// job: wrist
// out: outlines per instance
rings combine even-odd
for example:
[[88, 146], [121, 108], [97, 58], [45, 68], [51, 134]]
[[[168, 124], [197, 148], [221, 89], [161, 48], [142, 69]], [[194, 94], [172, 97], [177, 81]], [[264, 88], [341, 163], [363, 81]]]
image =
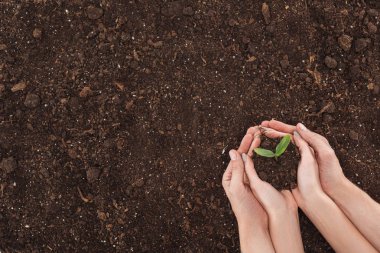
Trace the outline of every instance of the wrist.
[[312, 209], [314, 206], [318, 206], [318, 202], [319, 204], [324, 198], [328, 197], [326, 193], [325, 193], [321, 190], [317, 190], [310, 192], [306, 195], [301, 192], [300, 194], [300, 198], [298, 198], [297, 203], [298, 205], [304, 212], [308, 210], [308, 209]]
[[343, 192], [350, 188], [351, 185], [352, 187], [352, 184], [343, 174], [337, 178], [338, 179], [334, 181], [334, 183], [327, 186], [323, 186], [323, 189], [326, 194], [332, 198], [335, 198], [336, 195], [338, 195]]
[[264, 226], [261, 224], [254, 225], [248, 226], [245, 224], [239, 224], [239, 238], [241, 251], [249, 253], [250, 252], [257, 252], [254, 249], [260, 244], [264, 243], [266, 241], [270, 242], [271, 238], [270, 240], [269, 228]]

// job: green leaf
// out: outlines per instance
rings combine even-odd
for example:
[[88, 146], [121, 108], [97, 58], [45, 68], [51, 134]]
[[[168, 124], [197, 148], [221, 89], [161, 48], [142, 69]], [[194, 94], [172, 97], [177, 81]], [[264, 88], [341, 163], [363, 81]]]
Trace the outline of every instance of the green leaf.
[[282, 155], [285, 151], [290, 143], [291, 139], [290, 135], [285, 135], [281, 140], [279, 144], [276, 147], [275, 156], [278, 157]]
[[265, 149], [261, 148], [255, 148], [254, 151], [259, 155], [265, 157], [275, 157], [275, 154], [270, 150]]

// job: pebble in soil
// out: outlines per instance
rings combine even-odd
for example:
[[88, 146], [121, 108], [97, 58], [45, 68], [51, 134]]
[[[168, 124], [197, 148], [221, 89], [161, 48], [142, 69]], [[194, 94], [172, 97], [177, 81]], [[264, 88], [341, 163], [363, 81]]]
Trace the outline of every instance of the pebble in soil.
[[28, 93], [25, 99], [24, 104], [27, 108], [36, 108], [40, 103], [40, 99], [38, 95], [32, 93]]
[[[255, 168], [260, 178], [265, 181], [269, 183], [273, 186], [278, 190], [295, 188], [297, 181], [296, 175], [299, 161], [300, 157], [296, 148], [294, 144], [290, 143], [287, 149], [278, 159], [262, 157], [255, 154], [254, 155]], [[277, 144], [279, 143], [280, 139], [274, 140], [264, 138], [262, 142], [261, 147], [274, 151]]]
[[337, 67], [337, 61], [333, 58], [329, 56], [326, 56], [325, 59], [325, 63], [328, 68], [333, 69]]
[[6, 174], [8, 174], [14, 171], [17, 167], [17, 162], [13, 157], [9, 157], [7, 158], [3, 158], [0, 163], [0, 169]]
[[99, 19], [103, 14], [103, 10], [100, 8], [93, 6], [88, 6], [86, 10], [87, 16], [89, 19], [94, 20]]

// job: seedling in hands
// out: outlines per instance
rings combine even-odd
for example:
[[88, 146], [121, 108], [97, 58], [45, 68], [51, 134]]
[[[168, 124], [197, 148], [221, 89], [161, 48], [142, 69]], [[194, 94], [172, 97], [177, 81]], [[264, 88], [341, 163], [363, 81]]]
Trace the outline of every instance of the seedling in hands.
[[281, 156], [286, 150], [291, 140], [291, 139], [290, 135], [285, 135], [281, 140], [276, 147], [275, 152], [262, 148], [256, 148], [254, 149], [255, 153], [256, 153], [261, 156], [266, 157], [272, 158], [273, 156], [277, 161], [277, 158]]

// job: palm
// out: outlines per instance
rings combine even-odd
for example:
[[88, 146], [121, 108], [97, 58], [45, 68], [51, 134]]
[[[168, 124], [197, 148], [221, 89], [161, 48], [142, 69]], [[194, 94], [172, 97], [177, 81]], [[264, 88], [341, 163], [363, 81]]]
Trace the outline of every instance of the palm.
[[261, 219], [266, 220], [268, 219], [267, 215], [263, 208], [258, 201], [254, 196], [249, 186], [249, 185], [244, 184], [244, 187], [236, 191], [235, 192], [236, 196], [232, 198], [231, 199], [231, 204], [234, 212], [237, 216], [242, 217], [250, 217], [248, 216], [258, 217]]

